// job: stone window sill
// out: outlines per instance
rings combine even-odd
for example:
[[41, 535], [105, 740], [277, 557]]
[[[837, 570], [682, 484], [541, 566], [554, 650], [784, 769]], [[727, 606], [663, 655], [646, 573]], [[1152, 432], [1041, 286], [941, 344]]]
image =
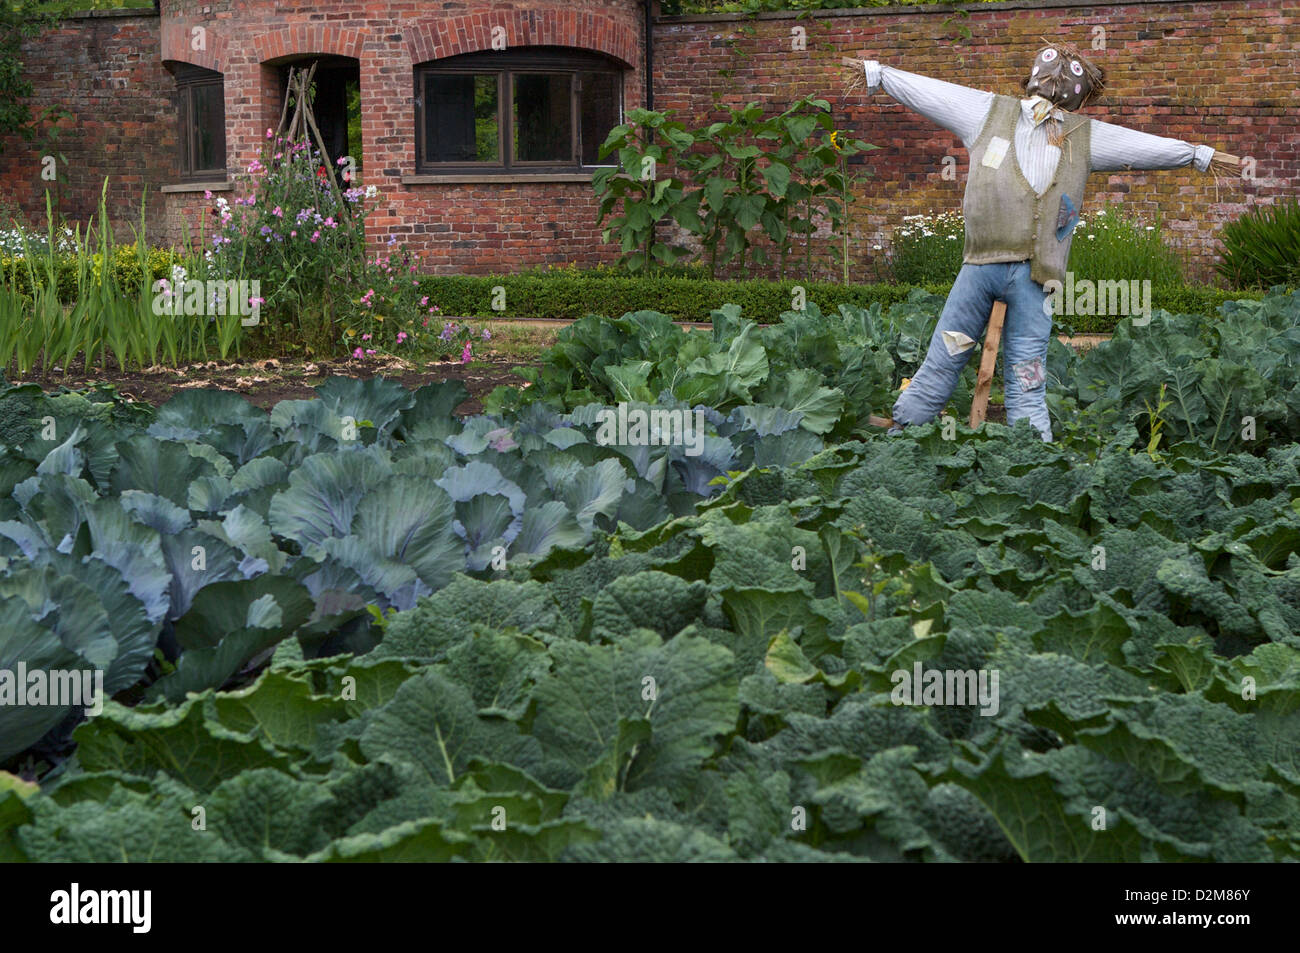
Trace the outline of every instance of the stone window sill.
[[230, 191], [234, 188], [233, 183], [226, 181], [215, 181], [206, 183], [199, 182], [193, 183], [182, 183], [163, 186], [160, 191], [164, 193], [185, 193], [210, 191], [214, 192], [223, 191]]
[[430, 174], [409, 174], [401, 176], [401, 184], [407, 185], [498, 184], [502, 185], [542, 183], [590, 183], [592, 179], [592, 170], [579, 172], [502, 174], [473, 172], [465, 173]]

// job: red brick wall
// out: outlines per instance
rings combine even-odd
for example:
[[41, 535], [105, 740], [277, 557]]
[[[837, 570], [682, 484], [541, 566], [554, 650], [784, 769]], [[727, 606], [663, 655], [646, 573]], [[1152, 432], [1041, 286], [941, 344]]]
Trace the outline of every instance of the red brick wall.
[[[303, 54], [333, 54], [357, 58], [360, 67], [364, 184], [377, 186], [388, 202], [367, 220], [368, 238], [377, 245], [395, 236], [423, 257], [427, 271], [440, 273], [509, 270], [521, 265], [574, 260], [589, 264], [616, 259], [615, 248], [600, 245], [591, 186], [582, 183], [436, 185], [403, 183], [402, 176], [414, 173], [415, 149], [412, 65], [427, 60], [490, 48], [492, 27], [505, 27], [507, 46], [564, 45], [603, 52], [626, 65], [625, 108], [639, 106], [643, 92], [641, 9], [633, 0], [561, 0], [491, 3], [348, 0], [296, 4], [261, 0], [215, 0], [206, 3], [163, 2], [161, 20], [162, 56], [218, 70], [226, 74], [227, 160], [233, 169], [245, 167], [264, 145], [266, 129], [277, 124], [281, 106], [271, 67], [283, 58]], [[181, 215], [199, 213], [204, 205], [190, 199], [172, 204], [169, 223], [174, 234]], [[195, 26], [205, 28], [206, 51], [192, 50]]]
[[[891, 230], [908, 214], [960, 209], [966, 178], [966, 154], [958, 139], [881, 93], [842, 96], [838, 58], [859, 53], [902, 69], [1008, 94], [1021, 95], [1019, 84], [1042, 37], [1072, 41], [1107, 71], [1106, 97], [1084, 113], [1099, 119], [1256, 158], [1255, 180], [1216, 185], [1212, 176], [1191, 170], [1093, 175], [1084, 215], [1113, 200], [1150, 222], [1159, 213], [1169, 235], [1190, 260], [1193, 276], [1208, 277], [1216, 256], [1216, 234], [1221, 223], [1254, 204], [1300, 195], [1300, 5], [1267, 0], [1132, 3], [1101, 6], [1061, 0], [968, 5], [969, 17], [955, 18], [948, 6], [822, 11], [811, 17], [768, 13], [757, 18], [687, 17], [661, 20], [655, 33], [655, 106], [677, 110], [690, 123], [724, 116], [714, 105], [741, 105], [754, 99], [778, 109], [805, 95], [816, 94], [831, 102], [837, 121], [880, 149], [865, 157], [874, 174], [854, 208], [854, 257], [859, 273], [869, 274], [874, 245], [887, 245]], [[791, 29], [806, 29], [807, 52], [791, 52]], [[956, 180], [942, 178], [943, 160], [948, 154], [958, 159]], [[1094, 26], [1104, 28], [1105, 50], [1093, 51]], [[971, 32], [967, 40], [957, 33], [962, 24]]]
[[[96, 211], [105, 177], [109, 177], [109, 207], [121, 221], [139, 222], [140, 202], [148, 186], [149, 219], [152, 224], [160, 223], [165, 198], [158, 189], [176, 180], [176, 119], [170, 91], [175, 87], [161, 61], [157, 17], [151, 13], [107, 11], [88, 17], [66, 21], [25, 48], [23, 68], [35, 87], [30, 107], [35, 115], [48, 106], [62, 106], [75, 116], [61, 123], [57, 149], [68, 161], [58, 166], [59, 182], [54, 190], [64, 214], [75, 221], [87, 221]], [[30, 143], [8, 136], [0, 153], [0, 199], [21, 209], [33, 221], [44, 223], [46, 187], [55, 185], [41, 179], [42, 155], [54, 151], [43, 146], [44, 126]]]
[[[655, 106], [677, 110], [688, 123], [703, 124], [722, 105], [758, 100], [776, 109], [809, 92], [829, 98], [840, 122], [882, 149], [865, 157], [875, 173], [855, 207], [853, 253], [858, 275], [870, 276], [874, 250], [907, 213], [960, 209], [966, 155], [953, 137], [885, 97], [841, 96], [838, 57], [863, 52], [902, 68], [1013, 94], [1040, 36], [1065, 37], [1088, 49], [1096, 26], [1105, 28], [1106, 50], [1090, 52], [1110, 73], [1106, 101], [1088, 112], [1099, 118], [1256, 157], [1256, 179], [1214, 186], [1212, 178], [1189, 170], [1093, 177], [1087, 212], [1110, 198], [1149, 220], [1159, 213], [1202, 277], [1210, 273], [1218, 226], [1250, 204], [1300, 193], [1300, 105], [1295, 91], [1300, 64], [1300, 7], [1267, 0], [1084, 5], [1074, 0], [1015, 0], [971, 6], [968, 18], [955, 18], [948, 7], [872, 8], [794, 16], [666, 18], [656, 26]], [[489, 47], [491, 25], [503, 25], [510, 44], [562, 43], [602, 51], [627, 63], [625, 106], [642, 104], [642, 10], [636, 0], [517, 0], [513, 2], [362, 0], [294, 5], [263, 0], [164, 0], [162, 14], [113, 12], [69, 20], [28, 48], [27, 71], [36, 81], [35, 108], [61, 103], [77, 115], [59, 143], [68, 160], [61, 186], [64, 213], [84, 221], [95, 208], [103, 178], [110, 175], [110, 203], [123, 222], [137, 219], [141, 195], [148, 186], [150, 236], [176, 239], [210, 207], [199, 192], [159, 194], [177, 176], [173, 82], [162, 61], [177, 60], [222, 71], [226, 78], [228, 164], [232, 173], [247, 165], [278, 118], [280, 105], [273, 63], [286, 55], [331, 53], [358, 58], [362, 85], [365, 183], [379, 186], [389, 204], [368, 222], [373, 243], [395, 235], [421, 253], [430, 272], [482, 272], [548, 262], [594, 263], [616, 259], [616, 247], [601, 244], [591, 187], [581, 183], [407, 184], [401, 177], [415, 172], [411, 65], [424, 59]], [[0, 156], [0, 197], [42, 219], [41, 144], [8, 139]], [[791, 28], [807, 31], [807, 52], [790, 52]], [[956, 181], [940, 177], [947, 154], [959, 160]], [[192, 49], [195, 26], [204, 27], [205, 50]]]
[[[368, 237], [377, 246], [394, 235], [422, 256], [430, 272], [511, 270], [521, 265], [576, 261], [586, 264], [616, 260], [617, 247], [601, 244], [591, 186], [587, 183], [510, 183], [503, 181], [459, 185], [403, 183], [402, 177], [415, 172], [412, 65], [427, 60], [490, 48], [492, 27], [504, 27], [508, 46], [565, 45], [604, 53], [625, 65], [624, 104], [629, 109], [643, 104], [643, 11], [637, 0], [555, 0], [483, 3], [358, 0], [288, 4], [274, 0], [163, 0], [160, 17], [148, 13], [72, 18], [27, 48], [26, 61], [37, 87], [33, 105], [63, 104], [78, 116], [66, 139], [71, 181], [65, 184], [64, 213], [83, 219], [94, 209], [103, 175], [113, 175], [112, 210], [124, 218], [136, 217], [143, 185], [151, 186], [150, 239], [179, 240], [188, 226], [193, 233], [212, 205], [199, 191], [158, 195], [158, 188], [176, 182], [174, 83], [162, 63], [176, 60], [224, 73], [228, 171], [235, 174], [260, 153], [267, 128], [277, 126], [281, 105], [275, 66], [287, 58], [307, 54], [334, 54], [358, 59], [361, 83], [364, 184], [377, 186], [388, 202], [367, 221]], [[11, 137], [0, 160], [0, 195], [35, 219], [43, 219], [44, 192], [39, 182], [41, 149]]]

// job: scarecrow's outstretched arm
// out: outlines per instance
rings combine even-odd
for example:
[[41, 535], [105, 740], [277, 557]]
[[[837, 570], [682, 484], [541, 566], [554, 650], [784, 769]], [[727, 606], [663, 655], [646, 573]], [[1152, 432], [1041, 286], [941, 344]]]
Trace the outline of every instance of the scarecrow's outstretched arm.
[[847, 57], [842, 60], [846, 65], [856, 63], [864, 70], [868, 94], [873, 93], [882, 85], [886, 93], [904, 105], [958, 136], [968, 148], [976, 139], [990, 110], [994, 97], [994, 93], [975, 89], [897, 69], [873, 60], [857, 60]]
[[1176, 139], [1158, 136], [1092, 119], [1090, 135], [1091, 171], [1155, 170], [1174, 169], [1191, 165], [1199, 171], [1207, 171], [1217, 156], [1216, 166], [1232, 162], [1235, 158], [1205, 145], [1196, 145]]

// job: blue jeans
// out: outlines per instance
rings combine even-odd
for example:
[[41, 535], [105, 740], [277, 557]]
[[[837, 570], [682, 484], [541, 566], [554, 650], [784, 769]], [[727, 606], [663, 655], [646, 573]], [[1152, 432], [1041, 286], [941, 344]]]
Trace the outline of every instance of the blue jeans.
[[920, 424], [934, 419], [946, 406], [964, 368], [985, 331], [994, 300], [1005, 301], [1007, 308], [1002, 336], [1005, 402], [1007, 424], [1026, 417], [1042, 434], [1045, 441], [1053, 439], [1045, 397], [1046, 357], [1053, 319], [1044, 306], [1047, 296], [1042, 286], [1031, 279], [1029, 261], [975, 265], [964, 263], [955, 281], [937, 325], [924, 362], [893, 406], [892, 415], [898, 425]]

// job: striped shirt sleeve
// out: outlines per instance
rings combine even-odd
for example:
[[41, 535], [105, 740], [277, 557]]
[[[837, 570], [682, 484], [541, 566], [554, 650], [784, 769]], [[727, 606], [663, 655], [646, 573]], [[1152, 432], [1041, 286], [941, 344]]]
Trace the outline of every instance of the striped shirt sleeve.
[[1090, 146], [1092, 171], [1150, 170], [1171, 169], [1193, 165], [1199, 172], [1207, 170], [1214, 152], [1212, 147], [1192, 144], [1184, 141], [1150, 134], [1097, 120], [1092, 120]]
[[994, 97], [994, 93], [966, 87], [894, 68], [875, 61], [867, 61], [864, 66], [868, 86], [871, 91], [882, 85], [887, 94], [909, 108], [958, 136], [968, 148], [974, 143], [989, 113]]

